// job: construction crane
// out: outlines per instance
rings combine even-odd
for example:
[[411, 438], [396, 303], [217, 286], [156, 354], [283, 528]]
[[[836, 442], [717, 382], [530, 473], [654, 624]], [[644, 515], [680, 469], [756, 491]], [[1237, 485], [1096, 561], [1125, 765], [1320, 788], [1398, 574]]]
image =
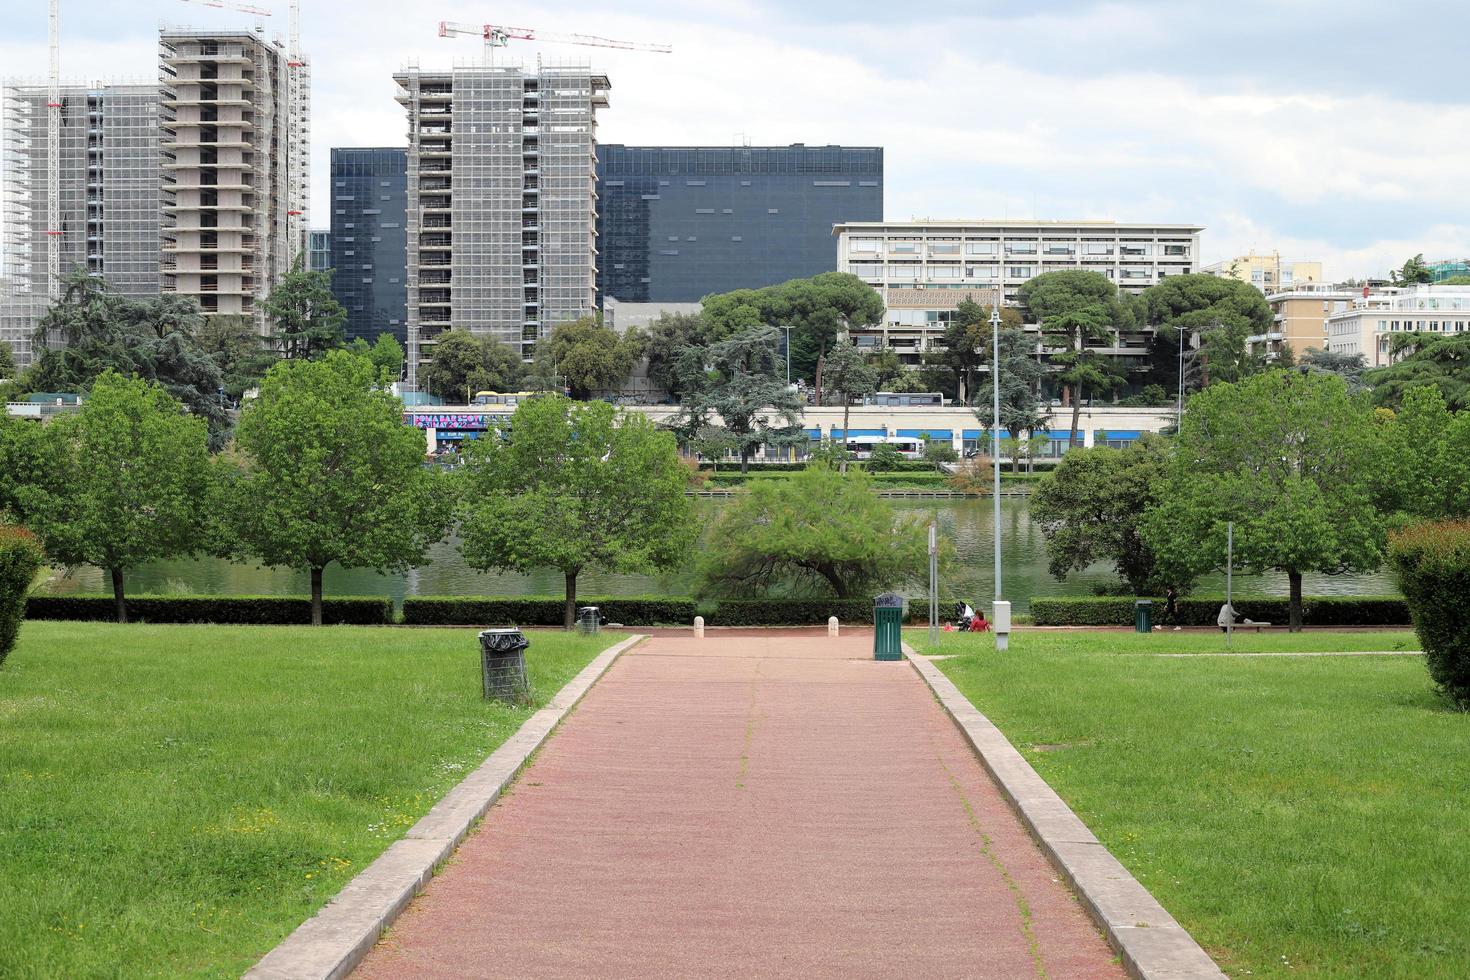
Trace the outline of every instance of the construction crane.
[[486, 64], [493, 64], [493, 53], [496, 48], [507, 46], [511, 39], [652, 52], [657, 53], [672, 53], [671, 45], [623, 41], [590, 35], [549, 33], [530, 28], [495, 25], [471, 25], [440, 21], [439, 36], [472, 35], [482, 37], [484, 41]]
[[59, 39], [59, 0], [49, 0], [49, 68], [47, 109], [48, 113], [47, 132], [48, 147], [47, 186], [47, 227], [48, 252], [47, 298], [53, 303], [60, 298], [60, 256], [62, 235], [60, 213], [60, 139], [61, 117]]

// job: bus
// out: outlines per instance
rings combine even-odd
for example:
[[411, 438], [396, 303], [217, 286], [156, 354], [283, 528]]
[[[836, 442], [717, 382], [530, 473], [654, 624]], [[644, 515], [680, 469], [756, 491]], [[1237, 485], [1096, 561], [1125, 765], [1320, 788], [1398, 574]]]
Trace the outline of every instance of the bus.
[[471, 402], [472, 406], [501, 406], [513, 409], [518, 403], [540, 396], [545, 392], [530, 392], [526, 391], [507, 393], [502, 393], [491, 391], [481, 391], [476, 393]]
[[915, 393], [877, 392], [864, 397], [862, 404], [881, 407], [943, 407], [945, 402], [944, 396], [939, 392]]
[[925, 445], [923, 439], [889, 436], [855, 436], [844, 441], [846, 450], [859, 460], [870, 458], [876, 445], [883, 444], [891, 446], [906, 458], [915, 459], [922, 458]]

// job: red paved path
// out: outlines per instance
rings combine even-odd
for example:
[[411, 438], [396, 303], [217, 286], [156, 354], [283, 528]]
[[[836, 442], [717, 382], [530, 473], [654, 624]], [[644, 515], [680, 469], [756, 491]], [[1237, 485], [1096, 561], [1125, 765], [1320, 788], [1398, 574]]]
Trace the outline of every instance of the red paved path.
[[652, 639], [620, 659], [567, 720], [508, 794], [358, 969], [358, 977], [640, 977], [779, 976], [1122, 977], [1109, 949], [1022, 828], [958, 733], [908, 664], [872, 662], [870, 637], [725, 636], [696, 640], [687, 636]]

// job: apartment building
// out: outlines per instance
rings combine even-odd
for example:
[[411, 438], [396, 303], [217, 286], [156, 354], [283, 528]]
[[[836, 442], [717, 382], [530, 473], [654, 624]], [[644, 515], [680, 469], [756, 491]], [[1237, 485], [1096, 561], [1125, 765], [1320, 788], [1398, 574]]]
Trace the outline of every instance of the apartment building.
[[1392, 339], [1394, 335], [1407, 333], [1460, 334], [1470, 332], [1470, 286], [1416, 285], [1408, 287], [1384, 287], [1373, 291], [1361, 290], [1345, 309], [1327, 316], [1327, 349], [1337, 353], [1362, 355], [1370, 368], [1392, 363]]
[[[155, 84], [82, 85], [68, 84], [61, 86], [61, 126], [58, 145], [60, 270], [63, 275], [79, 268], [104, 278], [117, 292], [130, 296], [158, 295], [160, 288], [158, 243], [161, 217], [159, 174], [159, 96]], [[48, 91], [45, 85], [8, 85], [3, 93], [4, 130], [5, 276], [11, 281], [10, 295], [0, 301], [0, 339], [10, 344], [21, 367], [32, 361], [31, 339], [49, 296], [47, 175], [48, 169]]]
[[881, 147], [806, 146], [632, 146], [605, 144], [598, 147], [599, 294], [603, 299], [637, 303], [697, 302], [707, 295], [743, 288], [756, 288], [832, 271], [831, 226], [848, 221], [880, 221], [883, 216], [883, 151]]
[[1283, 260], [1278, 252], [1267, 255], [1251, 253], [1217, 262], [1204, 267], [1204, 273], [1249, 283], [1265, 294], [1284, 292], [1294, 287], [1323, 282], [1322, 264], [1317, 261], [1297, 261]]
[[331, 152], [332, 204], [331, 260], [333, 294], [347, 311], [346, 337], [374, 341], [380, 333], [391, 333], [401, 344], [406, 342], [407, 277], [406, 270], [407, 150], [401, 147], [361, 148], [333, 148]]
[[[994, 302], [1015, 305], [1020, 285], [1039, 274], [1064, 269], [1082, 269], [1103, 273], [1123, 290], [1136, 293], [1168, 276], [1197, 272], [1201, 226], [1176, 224], [1136, 224], [1105, 221], [921, 221], [901, 222], [849, 222], [835, 225], [838, 269], [859, 276], [882, 294], [886, 309], [883, 324], [853, 331], [853, 341], [861, 346], [889, 346], [911, 364], [934, 345], [961, 300], [968, 297], [986, 306]], [[1147, 358], [1147, 343], [1139, 338], [1117, 337], [1107, 350], [1120, 356]]]
[[596, 110], [607, 105], [608, 79], [585, 65], [528, 68], [484, 65], [441, 71], [405, 70], [394, 75], [408, 120], [406, 220], [407, 332], [408, 384], [415, 387], [420, 364], [432, 359], [435, 338], [451, 326], [490, 336], [518, 349], [527, 361], [553, 326], [595, 310], [597, 261]]
[[263, 334], [268, 332], [262, 301], [306, 249], [309, 82], [304, 64], [293, 62], [283, 45], [251, 32], [215, 32], [163, 29], [159, 37], [162, 173], [162, 290], [195, 298], [207, 315], [247, 316]]
[[1268, 293], [1266, 299], [1275, 320], [1269, 333], [1248, 337], [1247, 342], [1255, 353], [1263, 354], [1268, 361], [1278, 359], [1285, 348], [1299, 359], [1309, 348], [1326, 349], [1328, 336], [1328, 317], [1348, 309], [1361, 294], [1361, 287], [1318, 283], [1302, 283], [1290, 288]]

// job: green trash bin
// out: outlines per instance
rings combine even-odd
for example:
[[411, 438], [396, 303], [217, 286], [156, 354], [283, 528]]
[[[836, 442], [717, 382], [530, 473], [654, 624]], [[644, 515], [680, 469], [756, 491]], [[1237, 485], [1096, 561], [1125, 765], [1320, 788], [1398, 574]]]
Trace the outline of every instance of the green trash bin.
[[905, 599], [896, 593], [886, 592], [874, 598], [874, 659], [880, 661], [896, 661], [902, 659], [902, 627], [904, 616]]
[[1150, 633], [1152, 629], [1152, 600], [1141, 599], [1135, 601], [1135, 631], [1139, 633]]

